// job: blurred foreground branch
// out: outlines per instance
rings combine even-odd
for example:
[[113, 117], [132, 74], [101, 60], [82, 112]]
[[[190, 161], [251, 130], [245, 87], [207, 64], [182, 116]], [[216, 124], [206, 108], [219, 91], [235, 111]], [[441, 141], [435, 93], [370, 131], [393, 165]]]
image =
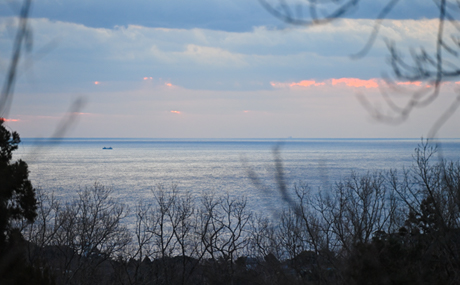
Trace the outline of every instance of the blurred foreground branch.
[[[389, 64], [392, 70], [392, 77], [384, 76], [385, 86], [381, 87], [381, 94], [385, 107], [380, 109], [378, 104], [371, 101], [363, 94], [358, 94], [359, 101], [372, 117], [378, 121], [389, 124], [399, 124], [405, 122], [415, 109], [424, 108], [430, 105], [439, 97], [444, 82], [452, 82], [460, 76], [460, 64], [459, 60], [460, 48], [460, 25], [458, 21], [460, 17], [460, 6], [457, 1], [439, 0], [432, 3], [438, 14], [438, 26], [436, 35], [433, 40], [435, 49], [432, 53], [427, 46], [409, 50], [410, 58], [406, 59], [397, 47], [397, 43], [390, 39], [386, 40], [389, 56]], [[263, 7], [274, 16], [289, 24], [307, 26], [328, 23], [339, 18], [344, 17], [355, 9], [362, 0], [307, 0], [302, 2], [287, 0], [259, 0]], [[358, 59], [366, 55], [372, 47], [376, 40], [383, 22], [394, 9], [401, 0], [389, 0], [380, 12], [375, 20], [374, 26], [364, 47], [351, 58]], [[427, 138], [435, 138], [442, 127], [457, 110], [460, 105], [459, 90], [454, 90], [457, 94], [439, 115], [428, 131]], [[414, 86], [418, 86], [415, 91], [398, 83], [410, 82]], [[453, 29], [456, 33], [452, 34], [446, 26]]]

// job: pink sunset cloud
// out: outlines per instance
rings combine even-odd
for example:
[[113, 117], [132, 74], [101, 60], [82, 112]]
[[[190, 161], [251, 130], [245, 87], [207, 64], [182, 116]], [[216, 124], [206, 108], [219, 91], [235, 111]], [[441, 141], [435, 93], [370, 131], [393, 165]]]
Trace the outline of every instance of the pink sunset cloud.
[[418, 87], [422, 86], [422, 82], [420, 81], [416, 81], [412, 82], [408, 81], [409, 82], [398, 82], [397, 85], [414, 86], [418, 86]]
[[275, 88], [283, 88], [306, 87], [311, 87], [326, 86], [326, 85], [330, 86], [343, 85], [356, 88], [358, 87], [371, 88], [378, 88], [381, 81], [382, 80], [373, 78], [374, 79], [365, 80], [357, 78], [342, 78], [336, 79], [332, 78], [334, 79], [330, 79], [322, 81], [317, 81], [313, 79], [307, 80], [302, 80], [298, 82], [270, 82], [271, 86]]
[[270, 82], [271, 86], [275, 88], [279, 88], [296, 87], [304, 87], [317, 86], [321, 86], [325, 85], [325, 82], [317, 82], [314, 80], [303, 80], [299, 82], [281, 83], [283, 82]]
[[290, 85], [291, 87], [298, 86], [304, 87], [315, 86], [321, 86], [326, 84], [323, 82], [317, 82], [314, 80], [301, 80], [303, 81], [291, 83]]
[[345, 84], [346, 86], [353, 87], [377, 88], [379, 87], [379, 80], [374, 78], [373, 79], [365, 80], [360, 79], [356, 78], [342, 78], [338, 79], [332, 79], [331, 81], [333, 86], [340, 84]]
[[[345, 86], [355, 88], [364, 88], [369, 89], [378, 88], [381, 86], [386, 86], [385, 82], [381, 79], [373, 78], [365, 80], [366, 79], [352, 78], [333, 78], [321, 81], [317, 81], [313, 79], [306, 80], [302, 80], [298, 82], [276, 82], [274, 81], [270, 82], [270, 85], [275, 88], [305, 88], [309, 87], [330, 86]], [[406, 82], [397, 82], [396, 85], [405, 86], [411, 86], [420, 87], [424, 86], [422, 81], [416, 81], [412, 82], [408, 81]], [[460, 85], [460, 81], [455, 83]], [[425, 87], [430, 87], [430, 85], [426, 85]]]

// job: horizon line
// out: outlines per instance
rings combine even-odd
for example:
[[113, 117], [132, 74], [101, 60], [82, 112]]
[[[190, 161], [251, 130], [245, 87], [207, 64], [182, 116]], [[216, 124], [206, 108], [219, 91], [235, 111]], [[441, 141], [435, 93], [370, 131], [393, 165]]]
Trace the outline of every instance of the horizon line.
[[[375, 138], [371, 137], [266, 137], [262, 138], [252, 137], [238, 137], [234, 138], [228, 137], [221, 138], [215, 137], [183, 137], [179, 138], [169, 137], [106, 137], [21, 137], [21, 139], [53, 140], [72, 139], [77, 139], [75, 140], [84, 139], [116, 139], [125, 140], [129, 139], [150, 140], [426, 140], [428, 138], [420, 137], [394, 137], [396, 138], [388, 137], [379, 137]], [[445, 140], [443, 139], [451, 140], [460, 139], [460, 137], [445, 137], [441, 138], [429, 138], [428, 140]]]

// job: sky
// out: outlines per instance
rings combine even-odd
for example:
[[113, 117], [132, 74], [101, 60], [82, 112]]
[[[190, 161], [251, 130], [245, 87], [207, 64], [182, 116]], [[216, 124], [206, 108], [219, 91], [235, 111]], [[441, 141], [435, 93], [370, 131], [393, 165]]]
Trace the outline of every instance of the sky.
[[[341, 18], [327, 24], [310, 26], [292, 26], [273, 16], [257, 0], [171, 0], [167, 1], [135, 0], [128, 1], [116, 0], [35, 0], [32, 6], [29, 22], [34, 48], [21, 58], [12, 106], [7, 119], [8, 126], [24, 137], [47, 137], [56, 135], [56, 130], [68, 116], [73, 101], [85, 102], [79, 110], [72, 110], [75, 119], [61, 135], [72, 137], [205, 138], [413, 138], [426, 137], [434, 123], [455, 99], [460, 80], [455, 78], [443, 84], [442, 91], [434, 102], [423, 108], [415, 109], [405, 121], [397, 125], [375, 119], [358, 98], [363, 98], [382, 113], [391, 114], [383, 95], [390, 93], [399, 105], [407, 102], [407, 95], [427, 87], [423, 82], [396, 82], [396, 88], [389, 87], [383, 78], [392, 77], [392, 70], [388, 63], [389, 54], [386, 41], [393, 41], [405, 57], [410, 57], [410, 51], [422, 47], [431, 53], [434, 49], [438, 24], [435, 3], [430, 0], [416, 1], [400, 1], [383, 22], [375, 42], [367, 55], [357, 60], [351, 57], [363, 48], [372, 32], [376, 17], [388, 1], [362, 1]], [[0, 76], [5, 76], [11, 53], [21, 1], [2, 1], [0, 5]], [[458, 126], [460, 115], [456, 113], [439, 132], [440, 137], [460, 137]], [[455, 35], [454, 27], [446, 26], [446, 33]], [[287, 3], [296, 7], [302, 2], [292, 0]], [[320, 15], [331, 7], [319, 7]]]

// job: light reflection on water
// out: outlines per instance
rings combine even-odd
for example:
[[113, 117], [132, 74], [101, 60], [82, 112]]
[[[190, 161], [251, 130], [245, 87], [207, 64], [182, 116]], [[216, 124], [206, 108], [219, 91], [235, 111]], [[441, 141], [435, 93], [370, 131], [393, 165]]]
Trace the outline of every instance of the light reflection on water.
[[[31, 179], [34, 185], [55, 193], [57, 197], [65, 198], [76, 194], [78, 190], [97, 182], [113, 187], [115, 196], [132, 207], [141, 199], [145, 201], [152, 197], [151, 190], [158, 184], [168, 185], [177, 184], [180, 190], [199, 195], [203, 192], [229, 193], [236, 196], [246, 195], [251, 210], [278, 207], [281, 201], [276, 191], [271, 194], [263, 193], [256, 189], [248, 177], [247, 167], [253, 169], [265, 183], [275, 189], [273, 155], [273, 148], [281, 141], [277, 140], [199, 140], [125, 139], [65, 139], [58, 144], [42, 148], [39, 154], [31, 156], [37, 141], [33, 139], [24, 139], [14, 158], [24, 158], [29, 165]], [[333, 140], [300, 139], [283, 141], [279, 146], [288, 185], [301, 182], [307, 183], [315, 189], [321, 185], [332, 185], [338, 180], [355, 171], [362, 173], [369, 171], [408, 167], [413, 163], [412, 155], [420, 140], [363, 140]], [[458, 160], [460, 156], [460, 140], [445, 140], [442, 145], [443, 154], [446, 159]], [[113, 150], [103, 150], [102, 147], [112, 146]]]

